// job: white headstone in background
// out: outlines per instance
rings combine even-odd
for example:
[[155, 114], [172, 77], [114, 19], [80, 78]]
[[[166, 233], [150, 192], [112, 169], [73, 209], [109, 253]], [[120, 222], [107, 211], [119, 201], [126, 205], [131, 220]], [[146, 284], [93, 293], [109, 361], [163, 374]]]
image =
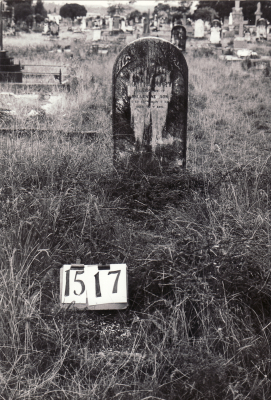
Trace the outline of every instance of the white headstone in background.
[[84, 30], [86, 29], [86, 19], [84, 16], [82, 19], [81, 29]]
[[230, 13], [229, 16], [229, 25], [232, 25], [233, 24], [233, 20], [232, 13]]
[[212, 27], [211, 30], [210, 42], [213, 44], [217, 44], [221, 43], [221, 32], [220, 34], [221, 28], [216, 27]]
[[126, 32], [126, 27], [125, 22], [123, 19], [121, 22], [121, 30], [124, 32]]
[[94, 29], [93, 32], [93, 41], [96, 41], [101, 40], [101, 30], [99, 29]]
[[49, 27], [48, 23], [44, 23], [43, 32], [43, 34], [47, 34], [48, 30], [49, 32]]
[[113, 18], [111, 18], [113, 17], [109, 18], [109, 31], [113, 31]]
[[204, 23], [202, 19], [197, 19], [199, 20], [195, 21], [194, 30], [194, 37], [197, 38], [203, 38], [204, 36]]

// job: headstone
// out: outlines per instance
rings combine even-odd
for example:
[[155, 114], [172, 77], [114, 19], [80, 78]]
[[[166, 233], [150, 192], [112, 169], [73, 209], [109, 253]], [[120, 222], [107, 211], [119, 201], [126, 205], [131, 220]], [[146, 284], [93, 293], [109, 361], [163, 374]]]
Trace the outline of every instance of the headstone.
[[251, 34], [249, 31], [245, 33], [245, 39], [247, 42], [251, 42]]
[[86, 19], [84, 16], [82, 19], [81, 29], [84, 30], [86, 30], [87, 25], [86, 24]]
[[181, 25], [174, 25], [171, 32], [171, 42], [178, 47], [183, 51], [185, 51], [186, 47], [186, 28]]
[[96, 41], [101, 40], [101, 30], [99, 29], [93, 29], [93, 41]]
[[201, 19], [199, 19], [195, 21], [194, 30], [194, 37], [197, 38], [203, 38], [204, 36], [204, 21]]
[[113, 30], [113, 19], [111, 16], [109, 19], [109, 31], [112, 32]]
[[145, 34], [145, 35], [150, 33], [150, 22], [148, 17], [146, 17], [145, 19], [144, 17], [143, 28], [143, 34]]
[[153, 22], [154, 28], [158, 29], [158, 21], [157, 14], [155, 14], [154, 17], [154, 21]]
[[47, 35], [47, 34], [49, 31], [49, 24], [46, 22], [45, 21], [43, 28], [43, 34], [46, 35]]
[[120, 26], [120, 17], [116, 15], [113, 17], [113, 26], [114, 30], [119, 30]]
[[264, 18], [260, 18], [257, 22], [256, 40], [267, 39], [267, 22]]
[[210, 38], [210, 42], [213, 44], [220, 44], [221, 42], [221, 22], [218, 20], [213, 20], [212, 25]]
[[229, 24], [230, 26], [233, 25], [233, 20], [232, 13], [230, 13], [229, 16]]
[[114, 160], [116, 166], [134, 165], [148, 173], [157, 173], [161, 166], [185, 166], [186, 153], [187, 106], [188, 90], [188, 70], [186, 61], [180, 49], [163, 39], [153, 37], [139, 39], [124, 48], [117, 58], [113, 68], [113, 107], [112, 111], [113, 123], [114, 151]]
[[212, 27], [211, 29], [210, 42], [213, 44], [220, 44], [221, 42], [221, 38], [220, 29], [219, 31], [216, 27]]
[[0, 53], [0, 82], [11, 82], [22, 83], [22, 75], [21, 68], [20, 64], [14, 64], [14, 60], [12, 57], [8, 57], [7, 55], [7, 51], [5, 50], [1, 50]]
[[122, 20], [121, 23], [121, 30], [124, 32], [126, 32], [126, 25], [124, 20]]
[[99, 49], [99, 45], [92, 45], [92, 54], [98, 54]]

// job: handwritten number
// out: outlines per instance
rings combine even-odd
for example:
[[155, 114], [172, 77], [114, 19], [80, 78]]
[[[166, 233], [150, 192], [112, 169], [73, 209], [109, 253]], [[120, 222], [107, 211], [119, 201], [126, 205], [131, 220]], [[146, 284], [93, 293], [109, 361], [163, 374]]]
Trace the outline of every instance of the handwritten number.
[[114, 270], [116, 271], [112, 271], [108, 272], [108, 275], [113, 274], [117, 274], [113, 288], [112, 294], [113, 293], [117, 293], [118, 283], [119, 278], [121, 270]]
[[69, 292], [70, 280], [70, 270], [67, 270], [66, 273], [66, 278], [65, 291], [64, 296], [69, 296]]
[[[83, 281], [75, 278], [77, 278], [77, 275], [83, 274], [85, 272], [83, 271], [76, 271], [74, 282], [77, 282], [81, 284], [81, 293], [77, 294], [74, 289], [74, 294], [78, 296], [82, 295], [84, 293], [85, 289], [85, 285]], [[66, 272], [66, 276], [65, 291], [64, 296], [68, 297], [70, 294], [70, 270], [68, 270], [64, 272]]]
[[85, 285], [83, 281], [75, 278], [77, 278], [77, 275], [84, 274], [84, 271], [76, 271], [74, 282], [77, 282], [81, 284], [81, 293], [77, 294], [74, 289], [74, 294], [78, 296], [82, 295], [84, 293], [85, 289]]
[[96, 293], [96, 297], [100, 297], [102, 296], [101, 293], [99, 278], [99, 272], [98, 272], [94, 275], [95, 279], [95, 285]]
[[[82, 280], [78, 279], [77, 280], [77, 275], [85, 274], [84, 273], [84, 271], [76, 271], [74, 282], [76, 282], [80, 283], [81, 287], [81, 292], [77, 294], [75, 290], [74, 289], [74, 294], [78, 296], [82, 295], [86, 289], [85, 284]], [[116, 278], [113, 287], [112, 293], [117, 293], [118, 289], [118, 283], [121, 270], [117, 270], [113, 271], [109, 271], [107, 275], [116, 274]], [[98, 272], [94, 275], [95, 279], [95, 283], [96, 297], [102, 297], [100, 284], [99, 277], [99, 272]], [[70, 294], [70, 270], [66, 270], [66, 274], [65, 291], [64, 296], [69, 296]]]

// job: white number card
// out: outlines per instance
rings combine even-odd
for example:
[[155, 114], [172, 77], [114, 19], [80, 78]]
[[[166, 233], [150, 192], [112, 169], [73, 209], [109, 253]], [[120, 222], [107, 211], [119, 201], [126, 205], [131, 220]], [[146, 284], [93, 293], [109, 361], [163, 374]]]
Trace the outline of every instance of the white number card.
[[64, 265], [60, 271], [60, 301], [62, 305], [66, 307], [72, 304], [77, 308], [86, 308], [95, 310], [100, 309], [123, 309], [127, 307], [127, 268], [126, 264], [95, 265], [78, 265]]

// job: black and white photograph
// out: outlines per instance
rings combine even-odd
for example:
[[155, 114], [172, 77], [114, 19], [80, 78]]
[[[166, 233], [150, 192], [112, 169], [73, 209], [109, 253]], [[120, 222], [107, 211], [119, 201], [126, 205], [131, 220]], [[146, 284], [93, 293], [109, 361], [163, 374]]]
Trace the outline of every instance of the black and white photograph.
[[0, 400], [271, 400], [271, 197], [271, 42], [271, 1], [94, 0], [0, 0]]

